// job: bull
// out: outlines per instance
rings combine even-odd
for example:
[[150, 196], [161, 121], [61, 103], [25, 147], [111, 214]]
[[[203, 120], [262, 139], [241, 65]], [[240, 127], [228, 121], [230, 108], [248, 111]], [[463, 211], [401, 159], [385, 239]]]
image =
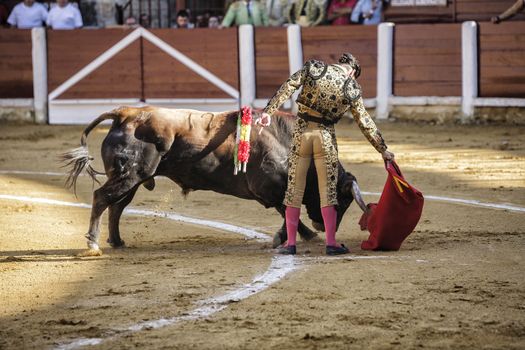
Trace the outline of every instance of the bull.
[[[245, 199], [256, 200], [267, 208], [275, 208], [285, 219], [285, 209], [283, 201], [287, 184], [287, 163], [295, 116], [278, 114], [271, 125], [260, 132], [251, 129], [251, 151], [246, 173], [233, 174], [233, 159], [238, 111], [216, 113], [146, 106], [142, 107], [120, 107], [101, 115], [88, 125], [82, 133], [80, 147], [63, 154], [63, 160], [70, 169], [65, 186], [76, 189], [77, 176], [85, 170], [95, 182], [97, 173], [90, 164], [93, 159], [89, 154], [87, 146], [87, 136], [97, 125], [106, 120], [112, 120], [112, 125], [101, 146], [101, 153], [107, 181], [94, 192], [88, 233], [86, 237], [90, 255], [100, 255], [99, 240], [101, 216], [105, 210], [109, 210], [109, 234], [108, 243], [115, 248], [126, 245], [120, 236], [119, 225], [121, 215], [141, 185], [150, 190], [155, 189], [155, 177], [165, 176], [179, 185], [184, 194], [197, 190], [209, 190]], [[337, 226], [354, 198], [362, 209], [367, 210], [361, 197], [355, 177], [339, 164], [337, 192]], [[317, 177], [313, 163], [309, 170], [304, 200], [308, 216], [317, 230], [324, 230], [317, 184]], [[272, 246], [276, 247], [287, 240], [286, 225], [285, 221], [274, 236]], [[300, 221], [298, 231], [302, 239], [309, 240], [318, 235]], [[254, 111], [255, 118], [260, 112]]]

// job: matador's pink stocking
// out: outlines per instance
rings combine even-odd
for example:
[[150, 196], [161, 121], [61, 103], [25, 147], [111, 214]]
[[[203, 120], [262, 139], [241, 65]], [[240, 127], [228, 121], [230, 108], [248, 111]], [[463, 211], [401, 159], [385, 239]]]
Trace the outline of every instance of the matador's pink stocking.
[[285, 212], [286, 220], [287, 236], [288, 234], [287, 246], [296, 246], [296, 238], [300, 213], [300, 208], [296, 208], [287, 206]]
[[322, 207], [321, 211], [324, 223], [325, 230], [326, 236], [326, 246], [337, 246], [336, 240], [335, 238], [336, 232], [337, 216], [337, 212], [334, 205], [330, 206]]

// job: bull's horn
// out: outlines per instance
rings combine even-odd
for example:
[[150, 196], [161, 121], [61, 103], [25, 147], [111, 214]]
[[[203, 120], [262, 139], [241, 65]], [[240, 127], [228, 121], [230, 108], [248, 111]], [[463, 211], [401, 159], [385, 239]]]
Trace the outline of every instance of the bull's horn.
[[361, 195], [361, 192], [359, 187], [356, 181], [352, 181], [351, 192], [354, 198], [354, 199], [363, 212], [367, 212], [367, 207]]

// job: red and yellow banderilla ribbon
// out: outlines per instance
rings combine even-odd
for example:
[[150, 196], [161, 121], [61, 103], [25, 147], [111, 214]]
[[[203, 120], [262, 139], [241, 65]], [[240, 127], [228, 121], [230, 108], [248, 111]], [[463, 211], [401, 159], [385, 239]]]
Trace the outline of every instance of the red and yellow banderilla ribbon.
[[250, 136], [252, 120], [252, 112], [251, 108], [246, 106], [241, 108], [238, 116], [237, 123], [236, 142], [234, 150], [234, 174], [237, 175], [238, 171], [242, 170], [245, 173], [250, 154]]

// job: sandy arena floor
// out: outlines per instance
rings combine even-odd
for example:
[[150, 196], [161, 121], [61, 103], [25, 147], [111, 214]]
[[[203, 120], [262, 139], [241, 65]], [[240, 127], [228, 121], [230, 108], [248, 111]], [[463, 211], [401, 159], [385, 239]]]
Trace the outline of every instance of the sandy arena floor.
[[[124, 215], [120, 231], [129, 248], [114, 250], [106, 245], [107, 230], [104, 226], [101, 237], [104, 256], [83, 259], [75, 255], [84, 250], [90, 209], [71, 205], [91, 202], [91, 183], [85, 176], [79, 179], [78, 199], [64, 187], [57, 155], [78, 145], [82, 127], [0, 125], [0, 349], [76, 348], [88, 343], [87, 349], [189, 349], [416, 349], [525, 349], [525, 137], [524, 126], [442, 126], [382, 123], [381, 129], [408, 181], [428, 196], [438, 196], [516, 206], [513, 210], [427, 199], [420, 224], [398, 252], [367, 252], [358, 247], [367, 234], [358, 230], [359, 208], [353, 203], [339, 228], [338, 239], [350, 246], [352, 254], [338, 258], [325, 258], [323, 240], [299, 244], [296, 258], [276, 257], [269, 241], [245, 239], [242, 235], [213, 228], [171, 220], [162, 213], [173, 213], [245, 227], [272, 236], [283, 222], [278, 214], [253, 202], [208, 192], [193, 192], [184, 200], [177, 185], [160, 179], [154, 192], [141, 189], [130, 206], [161, 216]], [[346, 168], [356, 175], [363, 192], [381, 192], [386, 176], [381, 160], [354, 124], [338, 125], [340, 156]], [[99, 146], [107, 128], [102, 127], [91, 133], [88, 144], [100, 170]], [[366, 195], [366, 202], [377, 202], [378, 196]]]

